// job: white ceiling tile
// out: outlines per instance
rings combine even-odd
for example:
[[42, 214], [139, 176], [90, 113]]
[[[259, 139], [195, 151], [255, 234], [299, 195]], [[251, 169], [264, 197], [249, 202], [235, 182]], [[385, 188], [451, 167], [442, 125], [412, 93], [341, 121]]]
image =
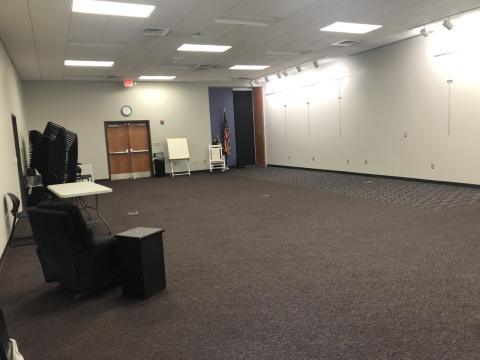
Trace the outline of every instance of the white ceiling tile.
[[40, 72], [33, 34], [29, 18], [28, 4], [27, 0], [2, 0], [0, 15], [0, 37], [20, 76], [25, 72], [29, 79], [40, 79]]
[[93, 53], [93, 57], [95, 60], [116, 61], [118, 57], [121, 53], [123, 50], [124, 46], [122, 45], [115, 46], [115, 45], [98, 45], [94, 47]]
[[67, 12], [64, 16], [71, 16], [71, 19], [69, 35], [69, 42], [84, 42], [89, 43], [100, 42], [106, 27], [110, 19], [110, 16], [105, 16], [85, 14]]
[[64, 16], [64, 14], [69, 12], [70, 6], [65, 1], [51, 0], [42, 0], [41, 2], [35, 1], [30, 1], [30, 6], [32, 26], [36, 43], [37, 52], [39, 60], [41, 75], [43, 79], [61, 80], [63, 71], [63, 63], [65, 59], [66, 46], [68, 37], [69, 22], [70, 16]]
[[234, 6], [240, 2], [240, 0], [202, 0], [175, 26], [177, 30], [192, 34], [198, 32], [202, 32], [207, 27], [212, 24], [214, 20], [223, 15]]
[[133, 18], [119, 17], [114, 17], [112, 16], [109, 21], [105, 28], [104, 32], [101, 37], [102, 43], [110, 43], [112, 44], [125, 43], [132, 39], [135, 35], [143, 29], [144, 19]]
[[198, 4], [203, 0], [158, 0], [156, 3], [156, 8], [150, 17], [146, 20], [145, 26], [152, 27], [165, 27], [172, 28], [181, 20]]
[[95, 47], [95, 45], [91, 44], [73, 43], [69, 43], [67, 46], [65, 59], [85, 60], [92, 59], [92, 57]]
[[[199, 81], [243, 76], [256, 77], [282, 69], [319, 56], [337, 56], [353, 54], [405, 38], [407, 29], [468, 9], [478, 7], [478, 0], [335, 0], [148, 0], [157, 7], [150, 18], [142, 19], [71, 13], [71, 0], [0, 0], [0, 36], [22, 79], [56, 79], [60, 78], [98, 79], [106, 75], [118, 75], [124, 77], [138, 76], [146, 71], [175, 71], [181, 81]], [[383, 29], [364, 35], [350, 35], [319, 32], [320, 27], [342, 20], [383, 24]], [[232, 49], [223, 54], [181, 53], [175, 50], [184, 42], [196, 42], [219, 43], [233, 45]], [[274, 23], [268, 27], [256, 27], [215, 24], [214, 20], [221, 16], [233, 16], [259, 18], [271, 18]], [[84, 59], [95, 58], [115, 61], [115, 67], [107, 69], [64, 68], [63, 63], [65, 57]], [[227, 70], [230, 66], [241, 62], [271, 65], [269, 69], [262, 72], [238, 72]], [[172, 32], [165, 38], [142, 37], [141, 32], [145, 27], [170, 27]], [[333, 42], [347, 39], [359, 40], [359, 44], [350, 48], [341, 48], [329, 46]], [[267, 50], [300, 52], [294, 56], [273, 56], [266, 54]], [[191, 68], [197, 64], [211, 64], [217, 66], [210, 70], [195, 70]], [[197, 31], [204, 35], [195, 41], [191, 35]], [[143, 4], [146, 0], [128, 0]]]

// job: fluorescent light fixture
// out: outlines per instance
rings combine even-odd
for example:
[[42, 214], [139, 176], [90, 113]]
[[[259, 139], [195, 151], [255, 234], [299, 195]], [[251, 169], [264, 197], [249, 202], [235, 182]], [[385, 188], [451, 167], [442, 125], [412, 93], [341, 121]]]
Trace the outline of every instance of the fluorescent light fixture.
[[73, 0], [72, 12], [93, 14], [132, 17], [145, 18], [149, 17], [152, 12], [155, 8], [155, 6], [129, 3], [106, 1], [84, 0]]
[[266, 27], [270, 26], [270, 23], [266, 21], [256, 20], [258, 19], [253, 19], [238, 17], [221, 17], [217, 19], [214, 22], [218, 24], [239, 25], [249, 26], [260, 27]]
[[322, 30], [320, 31], [333, 32], [345, 33], [364, 34], [376, 30], [382, 27], [381, 25], [364, 24], [356, 23], [340, 22], [336, 22], [319, 30]]
[[228, 69], [235, 70], [263, 70], [268, 68], [271, 66], [265, 65], [236, 65], [231, 67]]
[[176, 76], [167, 76], [163, 75], [157, 76], [143, 75], [139, 77], [138, 80], [149, 81], [157, 81], [172, 80], [176, 78]]
[[216, 45], [194, 44], [184, 44], [177, 49], [178, 51], [193, 52], [208, 52], [221, 53], [227, 51], [233, 46], [217, 45]]
[[95, 61], [75, 60], [65, 60], [64, 63], [65, 66], [80, 67], [111, 67], [115, 64], [114, 63], [113, 61]]

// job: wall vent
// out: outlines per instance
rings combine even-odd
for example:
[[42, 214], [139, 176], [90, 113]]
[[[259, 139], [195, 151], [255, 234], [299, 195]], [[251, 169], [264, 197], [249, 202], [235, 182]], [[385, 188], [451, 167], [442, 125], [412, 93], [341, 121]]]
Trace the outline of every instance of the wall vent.
[[168, 35], [171, 29], [169, 28], [145, 28], [142, 33], [142, 35], [147, 36], [164, 37]]
[[343, 40], [332, 44], [330, 44], [334, 46], [338, 46], [349, 47], [358, 44], [358, 42], [351, 40]]

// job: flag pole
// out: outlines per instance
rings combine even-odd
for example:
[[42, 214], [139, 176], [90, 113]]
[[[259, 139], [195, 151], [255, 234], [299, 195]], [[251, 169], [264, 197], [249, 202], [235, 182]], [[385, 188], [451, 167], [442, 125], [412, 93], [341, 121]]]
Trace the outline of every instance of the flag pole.
[[227, 135], [228, 123], [228, 122], [226, 114], [226, 107], [224, 107], [223, 110], [224, 111], [223, 116], [224, 128], [223, 151], [224, 149], [225, 162], [226, 170], [229, 170], [228, 164], [229, 152], [230, 152], [229, 147], [230, 140], [229, 135], [229, 130]]

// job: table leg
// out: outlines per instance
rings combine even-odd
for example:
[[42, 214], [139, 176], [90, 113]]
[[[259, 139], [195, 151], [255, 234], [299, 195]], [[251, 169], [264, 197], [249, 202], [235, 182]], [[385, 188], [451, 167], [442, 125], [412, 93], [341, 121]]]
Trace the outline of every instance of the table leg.
[[112, 232], [110, 225], [108, 223], [101, 214], [99, 210], [99, 206], [98, 195], [95, 195], [96, 209], [97, 214], [98, 216], [107, 228], [108, 230], [108, 234], [111, 234]]
[[88, 217], [88, 221], [91, 221], [92, 219], [90, 212], [88, 210], [88, 206], [86, 203], [84, 198], [82, 197], [77, 197], [79, 198], [75, 198], [78, 203], [77, 206], [78, 207], [86, 213]]

